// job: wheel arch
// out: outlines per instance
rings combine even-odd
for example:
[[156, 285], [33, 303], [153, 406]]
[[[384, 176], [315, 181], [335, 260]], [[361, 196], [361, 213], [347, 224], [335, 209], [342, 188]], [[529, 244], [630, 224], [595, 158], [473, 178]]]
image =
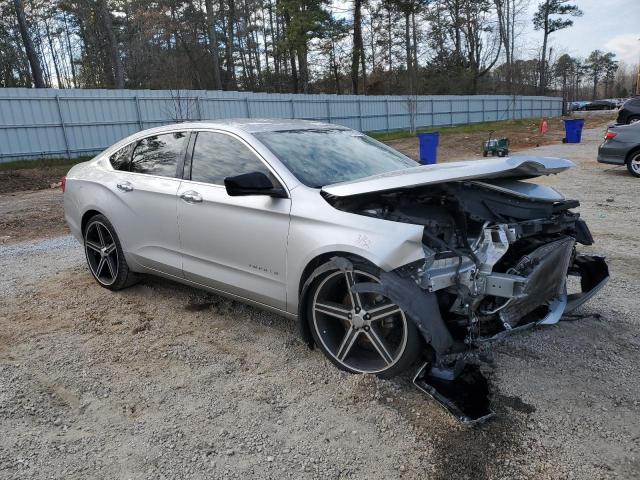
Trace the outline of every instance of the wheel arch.
[[630, 149], [626, 156], [625, 160], [625, 164], [628, 164], [634, 155], [640, 153], [640, 145], [638, 145], [631, 149]]
[[84, 236], [85, 228], [87, 224], [88, 221], [93, 217], [97, 215], [104, 215], [103, 213], [97, 210], [93, 209], [90, 209], [83, 213], [83, 214], [81, 218], [81, 232], [84, 238]]

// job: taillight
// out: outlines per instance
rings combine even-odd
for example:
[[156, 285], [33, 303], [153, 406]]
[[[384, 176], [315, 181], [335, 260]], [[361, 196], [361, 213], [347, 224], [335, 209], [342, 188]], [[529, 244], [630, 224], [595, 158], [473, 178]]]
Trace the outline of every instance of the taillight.
[[607, 131], [604, 138], [606, 140], [610, 140], [616, 137], [617, 135], [615, 132]]
[[61, 189], [63, 193], [64, 193], [66, 185], [66, 181], [67, 177], [65, 176], [64, 175], [61, 179]]

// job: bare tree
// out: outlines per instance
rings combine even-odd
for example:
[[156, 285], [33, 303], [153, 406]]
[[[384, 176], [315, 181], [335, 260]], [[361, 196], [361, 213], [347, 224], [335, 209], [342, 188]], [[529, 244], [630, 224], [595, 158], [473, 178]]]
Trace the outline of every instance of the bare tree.
[[26, 19], [22, 0], [14, 0], [15, 12], [20, 32], [31, 70], [32, 77], [34, 86], [37, 88], [45, 88], [46, 86], [43, 77], [42, 68], [30, 34]]
[[220, 71], [220, 66], [216, 28], [216, 16], [213, 7], [213, 0], [205, 0], [205, 4], [207, 20], [209, 43], [209, 48], [211, 52], [211, 56], [214, 84], [215, 89], [222, 90], [222, 83]]

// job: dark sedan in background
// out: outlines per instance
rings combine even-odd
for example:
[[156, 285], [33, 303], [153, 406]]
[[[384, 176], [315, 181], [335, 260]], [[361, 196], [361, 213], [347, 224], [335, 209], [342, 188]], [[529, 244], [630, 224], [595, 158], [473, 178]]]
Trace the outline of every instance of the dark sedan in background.
[[582, 109], [588, 111], [603, 110], [611, 110], [617, 108], [617, 104], [612, 101], [608, 100], [597, 100], [592, 102], [587, 103]]
[[600, 146], [598, 152], [598, 162], [602, 163], [618, 165], [626, 165], [629, 172], [636, 177], [640, 177], [640, 122], [637, 122], [627, 125], [616, 124], [608, 127], [603, 142]]
[[640, 122], [640, 96], [637, 96], [628, 100], [624, 103], [619, 111], [618, 116], [616, 120], [618, 124], [630, 124]]

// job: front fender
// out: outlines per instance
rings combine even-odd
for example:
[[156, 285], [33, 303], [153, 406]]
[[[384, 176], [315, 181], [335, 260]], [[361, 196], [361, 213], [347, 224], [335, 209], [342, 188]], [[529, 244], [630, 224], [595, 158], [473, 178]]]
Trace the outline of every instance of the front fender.
[[384, 271], [389, 271], [424, 258], [424, 253], [422, 244], [423, 226], [393, 222], [336, 210], [323, 200], [317, 191], [301, 193], [296, 189], [296, 195], [293, 199], [291, 219], [287, 249], [287, 311], [295, 315], [298, 311], [300, 282], [305, 269], [318, 257], [329, 254], [344, 255], [355, 255], [363, 258]]

